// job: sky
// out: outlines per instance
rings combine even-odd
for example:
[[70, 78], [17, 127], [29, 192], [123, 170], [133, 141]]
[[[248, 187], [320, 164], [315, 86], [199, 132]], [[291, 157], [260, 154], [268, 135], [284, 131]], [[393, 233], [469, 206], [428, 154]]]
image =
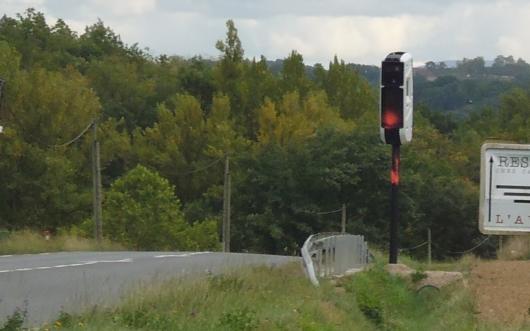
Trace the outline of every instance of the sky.
[[302, 54], [306, 64], [322, 63], [327, 64], [335, 55], [347, 62], [366, 64], [379, 64], [388, 53], [395, 51], [406, 51], [412, 54], [416, 65], [429, 61], [456, 60], [481, 56], [488, 60], [494, 59], [497, 55], [512, 55], [530, 62], [530, 1], [525, 0], [335, 0], [139, 0], [0, 0], [0, 14], [13, 16], [31, 7], [45, 14], [50, 25], [60, 17], [75, 31], [82, 33], [85, 27], [100, 19], [115, 32], [128, 44], [138, 43], [141, 48], [149, 48], [151, 54], [156, 56], [162, 54], [190, 57], [196, 55], [213, 59], [220, 54], [215, 48], [216, 41], [225, 38], [225, 21], [233, 18], [247, 58], [263, 56], [270, 60], [286, 58], [293, 49]]

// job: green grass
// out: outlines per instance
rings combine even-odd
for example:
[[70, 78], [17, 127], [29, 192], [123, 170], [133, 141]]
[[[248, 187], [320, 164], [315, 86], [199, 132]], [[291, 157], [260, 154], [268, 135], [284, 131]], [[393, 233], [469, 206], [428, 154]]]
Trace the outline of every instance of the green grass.
[[[468, 254], [452, 259], [448, 259], [441, 261], [435, 260], [429, 265], [426, 258], [422, 260], [416, 259], [404, 253], [399, 253], [398, 263], [406, 265], [413, 269], [420, 270], [457, 271], [467, 274], [479, 260], [481, 259], [472, 254]], [[388, 252], [383, 252], [377, 249], [371, 249], [371, 252], [375, 259], [381, 263], [388, 261]]]
[[[384, 263], [379, 257], [372, 266], [363, 272], [332, 282], [325, 279], [317, 289], [308, 281], [300, 265], [295, 263], [276, 268], [264, 267], [247, 268], [217, 276], [207, 275], [185, 279], [176, 279], [162, 283], [146, 285], [133, 291], [119, 306], [109, 309], [95, 308], [82, 315], [72, 316], [62, 312], [55, 322], [42, 326], [42, 330], [223, 330], [229, 331], [274, 330], [330, 330], [358, 330], [369, 331], [384, 330], [401, 331], [446, 330], [457, 331], [478, 330], [482, 331], [511, 330], [508, 326], [489, 324], [477, 320], [471, 293], [462, 283], [456, 283], [440, 290], [427, 290], [415, 291], [414, 281], [391, 275], [385, 271]], [[465, 270], [476, 260], [467, 257], [451, 265], [441, 264], [451, 270]], [[20, 318], [15, 315], [10, 323], [16, 327], [8, 330], [17, 330]], [[413, 262], [423, 270], [429, 269], [424, 264]], [[523, 327], [516, 330], [530, 330]]]
[[377, 330], [357, 307], [351, 294], [336, 291], [335, 287], [328, 283], [318, 288], [313, 287], [306, 278], [299, 263], [279, 268], [258, 267], [218, 276], [206, 276], [201, 279], [175, 280], [159, 285], [139, 290], [116, 309], [92, 312], [82, 316], [72, 317], [64, 314], [58, 322], [50, 324], [49, 328], [60, 325], [62, 330], [231, 330], [368, 330]]
[[48, 240], [42, 235], [33, 231], [26, 230], [9, 233], [5, 233], [0, 239], [0, 255], [9, 254], [25, 254], [46, 252], [69, 251], [74, 251], [123, 250], [123, 247], [104, 239], [100, 245], [94, 240], [71, 234], [61, 234], [57, 236], [53, 236]]
[[205, 276], [199, 279], [174, 280], [163, 284], [149, 286], [135, 292], [117, 308], [106, 310], [95, 310], [83, 315], [74, 317], [64, 314], [47, 328], [66, 330], [260, 330], [367, 330], [405, 330], [409, 331], [438, 330], [464, 331], [471, 330], [494, 330], [494, 326], [481, 324], [476, 319], [471, 294], [462, 284], [455, 284], [439, 291], [433, 290], [416, 292], [412, 282], [387, 273], [382, 262], [376, 262], [370, 269], [352, 276], [340, 279], [336, 285], [324, 280], [319, 288], [313, 287], [304, 275], [300, 265], [293, 264], [279, 268], [262, 267], [242, 270], [219, 276]]
[[383, 263], [378, 263], [367, 271], [359, 274], [346, 284], [346, 288], [356, 299], [359, 309], [381, 330], [411, 331], [436, 330], [476, 330], [477, 325], [473, 312], [473, 304], [470, 293], [460, 284], [456, 284], [438, 291], [434, 290], [429, 291], [423, 290], [418, 293], [414, 290], [411, 281], [390, 274], [385, 271]]

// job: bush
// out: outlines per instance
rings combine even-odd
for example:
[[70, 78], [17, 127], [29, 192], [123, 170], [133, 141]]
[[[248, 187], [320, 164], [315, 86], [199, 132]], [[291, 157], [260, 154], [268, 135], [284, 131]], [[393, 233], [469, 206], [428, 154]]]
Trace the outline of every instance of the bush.
[[4, 323], [0, 328], [0, 331], [13, 331], [22, 330], [22, 326], [24, 323], [26, 316], [26, 312], [21, 310], [17, 308], [12, 315], [8, 316], [6, 321]]
[[234, 331], [248, 331], [253, 330], [257, 328], [259, 324], [255, 312], [247, 308], [236, 310], [229, 312], [224, 313], [221, 318], [219, 322], [219, 326], [225, 327], [229, 330]]
[[183, 241], [181, 249], [192, 250], [208, 250], [213, 251], [220, 250], [221, 246], [218, 237], [218, 223], [216, 219], [207, 219], [201, 222], [197, 222], [192, 225], [187, 227], [184, 231], [181, 237]]
[[167, 180], [157, 173], [139, 165], [113, 183], [110, 190], [106, 196], [105, 205], [105, 226], [104, 231], [111, 239], [137, 249], [154, 250], [185, 249], [212, 249], [218, 246], [216, 223], [212, 221], [205, 221], [191, 226], [187, 224], [182, 213], [180, 201], [174, 194], [174, 189]]

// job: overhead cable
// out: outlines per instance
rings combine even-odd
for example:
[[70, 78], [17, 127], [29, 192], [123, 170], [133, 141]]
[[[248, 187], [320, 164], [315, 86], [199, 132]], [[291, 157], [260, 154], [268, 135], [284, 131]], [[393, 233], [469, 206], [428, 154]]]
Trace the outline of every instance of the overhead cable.
[[82, 137], [92, 126], [94, 122], [93, 121], [89, 123], [85, 129], [74, 138], [71, 140], [63, 144], [56, 145], [52, 146], [56, 148], [65, 147], [73, 143]]

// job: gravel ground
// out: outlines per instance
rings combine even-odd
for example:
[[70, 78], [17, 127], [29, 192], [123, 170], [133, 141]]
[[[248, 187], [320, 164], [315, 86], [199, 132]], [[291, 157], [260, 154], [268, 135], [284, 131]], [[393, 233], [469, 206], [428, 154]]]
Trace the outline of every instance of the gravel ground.
[[530, 322], [530, 261], [490, 261], [478, 263], [472, 270], [469, 283], [475, 297], [477, 312], [482, 320], [495, 322], [499, 322], [505, 325], [519, 325]]

